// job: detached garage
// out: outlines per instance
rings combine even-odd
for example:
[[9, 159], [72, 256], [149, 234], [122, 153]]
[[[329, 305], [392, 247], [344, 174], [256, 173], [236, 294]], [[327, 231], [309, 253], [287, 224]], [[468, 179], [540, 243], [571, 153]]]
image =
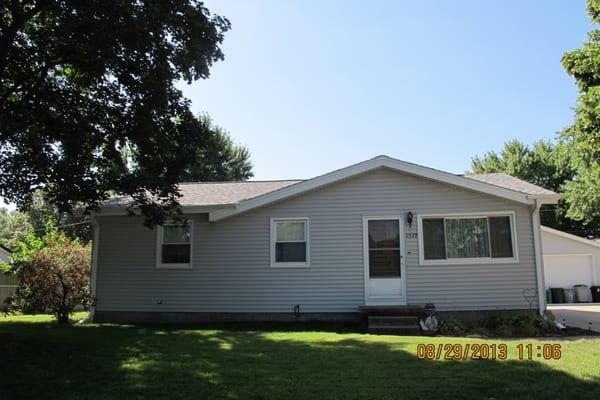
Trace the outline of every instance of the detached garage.
[[554, 288], [571, 288], [576, 285], [600, 286], [600, 243], [550, 228], [542, 226], [542, 245], [544, 260], [545, 289]]

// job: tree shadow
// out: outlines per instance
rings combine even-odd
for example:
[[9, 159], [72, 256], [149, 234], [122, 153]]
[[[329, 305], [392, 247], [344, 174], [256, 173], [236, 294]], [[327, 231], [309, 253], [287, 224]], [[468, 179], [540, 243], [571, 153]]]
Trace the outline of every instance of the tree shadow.
[[580, 379], [541, 363], [529, 361], [418, 361], [412, 351], [416, 341], [401, 337], [390, 340], [352, 334], [324, 334], [317, 332], [299, 332], [287, 335], [284, 330], [190, 329], [178, 327], [95, 325], [77, 327], [46, 324], [32, 325], [11, 324], [0, 326], [0, 384], [3, 399], [100, 399], [111, 398], [144, 399], [164, 398], [169, 399], [420, 399], [543, 399], [596, 398], [600, 392], [600, 381]]

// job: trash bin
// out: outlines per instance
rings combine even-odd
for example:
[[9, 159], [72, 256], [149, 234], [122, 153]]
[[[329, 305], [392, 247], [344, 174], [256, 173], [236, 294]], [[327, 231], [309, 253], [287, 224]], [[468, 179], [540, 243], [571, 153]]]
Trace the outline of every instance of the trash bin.
[[591, 292], [588, 286], [586, 285], [574, 285], [576, 302], [580, 303], [584, 303], [591, 302], [592, 300]]
[[551, 292], [552, 299], [554, 304], [560, 303], [564, 303], [565, 301], [563, 288], [550, 288]]
[[564, 291], [564, 297], [565, 303], [575, 303], [575, 290], [571, 288], [565, 288]]
[[600, 303], [600, 286], [593, 286], [590, 288], [592, 296], [592, 301], [595, 303]]

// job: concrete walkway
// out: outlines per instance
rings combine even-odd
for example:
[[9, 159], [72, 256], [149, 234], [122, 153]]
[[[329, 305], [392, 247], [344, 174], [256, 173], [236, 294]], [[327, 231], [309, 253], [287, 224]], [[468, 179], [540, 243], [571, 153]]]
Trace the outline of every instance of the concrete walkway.
[[581, 328], [582, 329], [590, 329], [597, 332], [600, 332], [600, 304], [588, 305], [562, 305], [556, 304], [558, 305], [548, 305], [548, 310], [552, 311], [557, 321], [561, 322], [568, 326]]

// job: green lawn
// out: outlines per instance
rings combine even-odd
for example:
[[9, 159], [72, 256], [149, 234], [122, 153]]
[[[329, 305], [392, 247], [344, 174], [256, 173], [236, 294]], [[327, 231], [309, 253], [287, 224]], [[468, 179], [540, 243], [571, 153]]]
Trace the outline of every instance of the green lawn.
[[[375, 336], [322, 327], [313, 331], [274, 325], [261, 329], [244, 327], [150, 327], [110, 325], [57, 326], [46, 315], [0, 318], [0, 399], [101, 399], [112, 398], [135, 399], [327, 399], [514, 399], [591, 399], [600, 397], [600, 339], [503, 341], [512, 349], [506, 361], [426, 361], [416, 359], [416, 346], [420, 343], [492, 343], [492, 341], [475, 339]], [[521, 361], [517, 359], [516, 345], [521, 342], [539, 344], [559, 342], [562, 346], [562, 359], [557, 361]]]

